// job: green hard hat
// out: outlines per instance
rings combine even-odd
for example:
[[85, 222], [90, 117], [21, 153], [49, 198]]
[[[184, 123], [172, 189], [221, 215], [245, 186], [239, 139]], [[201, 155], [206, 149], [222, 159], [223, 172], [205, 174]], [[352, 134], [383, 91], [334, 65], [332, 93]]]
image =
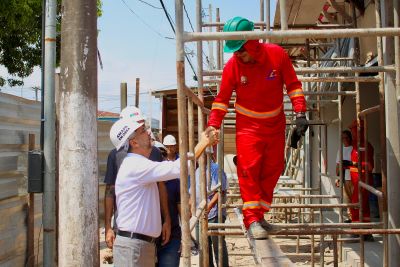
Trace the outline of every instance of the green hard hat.
[[[241, 17], [234, 17], [226, 22], [223, 29], [224, 32], [245, 31], [253, 31], [254, 29], [254, 23], [245, 18]], [[240, 49], [245, 42], [246, 44], [246, 40], [226, 40], [224, 48], [224, 52], [231, 53], [232, 53]]]

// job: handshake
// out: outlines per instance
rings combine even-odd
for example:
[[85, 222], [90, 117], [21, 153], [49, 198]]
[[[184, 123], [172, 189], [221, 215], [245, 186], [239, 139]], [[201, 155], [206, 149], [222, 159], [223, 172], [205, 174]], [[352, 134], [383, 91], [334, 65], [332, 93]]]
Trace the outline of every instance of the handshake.
[[219, 141], [219, 130], [218, 130], [211, 126], [209, 126], [206, 130], [201, 133], [199, 143], [196, 145], [195, 150], [195, 155], [194, 155], [196, 159], [199, 158], [206, 148], [206, 147], [216, 145]]
[[212, 146], [217, 144], [219, 141], [219, 133], [221, 132], [212, 126], [210, 126], [206, 128], [204, 132], [202, 132], [201, 137], [201, 142], [207, 142], [208, 146]]

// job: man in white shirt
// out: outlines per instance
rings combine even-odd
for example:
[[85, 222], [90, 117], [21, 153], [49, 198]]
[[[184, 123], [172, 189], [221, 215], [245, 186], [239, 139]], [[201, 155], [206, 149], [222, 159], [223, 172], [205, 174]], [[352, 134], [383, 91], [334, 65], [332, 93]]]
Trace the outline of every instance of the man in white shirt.
[[[151, 140], [150, 135], [143, 123], [132, 122], [132, 120], [121, 119], [112, 126], [110, 133], [110, 138], [113, 144], [118, 149], [128, 141], [129, 147], [128, 153], [119, 170], [115, 186], [116, 202], [119, 213], [117, 219], [118, 231], [113, 250], [114, 252], [114, 263], [116, 267], [150, 266], [154, 266], [156, 257], [155, 244], [155, 239], [161, 234], [161, 222], [159, 196], [157, 182], [170, 180], [180, 176], [180, 160], [174, 161], [154, 162], [149, 160], [148, 157], [151, 151]], [[200, 142], [195, 149], [196, 156], [199, 156], [206, 146], [213, 144], [216, 140], [218, 135], [217, 131], [203, 132]]]
[[[353, 186], [351, 180], [350, 172], [348, 163], [351, 162], [351, 153], [353, 149], [352, 142], [352, 136], [350, 130], [344, 130], [342, 133], [342, 144], [343, 142], [342, 153], [343, 178], [343, 182], [346, 202], [348, 203], [352, 202], [350, 200], [353, 193]], [[337, 153], [336, 164], [336, 175], [340, 177], [340, 160], [339, 149]], [[348, 208], [348, 218], [345, 222], [351, 222], [351, 216]], [[335, 183], [338, 188], [340, 185], [340, 180], [336, 179]]]

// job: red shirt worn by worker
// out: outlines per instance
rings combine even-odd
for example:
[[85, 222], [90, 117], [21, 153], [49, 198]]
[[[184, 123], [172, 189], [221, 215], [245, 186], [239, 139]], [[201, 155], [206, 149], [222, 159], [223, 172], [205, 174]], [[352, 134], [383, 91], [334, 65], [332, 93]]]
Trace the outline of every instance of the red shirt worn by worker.
[[244, 48], [256, 61], [252, 63], [243, 63], [235, 53], [228, 62], [223, 71], [220, 91], [212, 105], [208, 126], [219, 127], [227, 111], [232, 92], [236, 91], [236, 142], [238, 163], [237, 170], [243, 204], [244, 223], [247, 229], [252, 222], [263, 220], [264, 212], [269, 210], [272, 200], [274, 188], [284, 167], [285, 119], [283, 108], [283, 88], [285, 84], [287, 93], [291, 100], [295, 112], [303, 112], [307, 109], [301, 83], [298, 80], [291, 62], [286, 52], [279, 46], [272, 44], [263, 44], [253, 40], [245, 43]]
[[[359, 199], [358, 182], [360, 178], [366, 184], [366, 175], [365, 170], [367, 169], [369, 173], [369, 177], [371, 177], [371, 173], [374, 167], [374, 157], [373, 159], [374, 151], [372, 146], [368, 141], [367, 145], [368, 145], [367, 151], [368, 155], [368, 162], [365, 161], [365, 153], [363, 150], [361, 153], [361, 160], [362, 172], [359, 176], [358, 167], [356, 166], [350, 167], [350, 171], [351, 179], [353, 186], [353, 193], [351, 197], [351, 203], [358, 203]], [[370, 217], [369, 200], [368, 196], [369, 192], [362, 188], [362, 201], [361, 205], [363, 213], [363, 222], [370, 222]], [[360, 222], [359, 212], [359, 208], [350, 208], [352, 218], [352, 222]], [[358, 162], [358, 153], [356, 144], [355, 144], [351, 153], [351, 160], [354, 164]], [[364, 146], [364, 142], [361, 140], [361, 146]], [[367, 183], [370, 184], [370, 182]]]

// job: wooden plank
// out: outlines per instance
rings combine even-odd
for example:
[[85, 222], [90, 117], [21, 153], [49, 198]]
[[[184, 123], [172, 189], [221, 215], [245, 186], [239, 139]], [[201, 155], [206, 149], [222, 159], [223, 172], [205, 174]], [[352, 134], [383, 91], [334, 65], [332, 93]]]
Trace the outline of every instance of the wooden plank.
[[0, 199], [3, 199], [18, 195], [18, 187], [17, 180], [14, 178], [9, 178], [7, 179], [1, 179], [0, 182]]
[[290, 267], [295, 266], [285, 254], [281, 250], [279, 246], [275, 243], [271, 237], [267, 239], [263, 240], [254, 240], [254, 250], [260, 266], [277, 267]]

